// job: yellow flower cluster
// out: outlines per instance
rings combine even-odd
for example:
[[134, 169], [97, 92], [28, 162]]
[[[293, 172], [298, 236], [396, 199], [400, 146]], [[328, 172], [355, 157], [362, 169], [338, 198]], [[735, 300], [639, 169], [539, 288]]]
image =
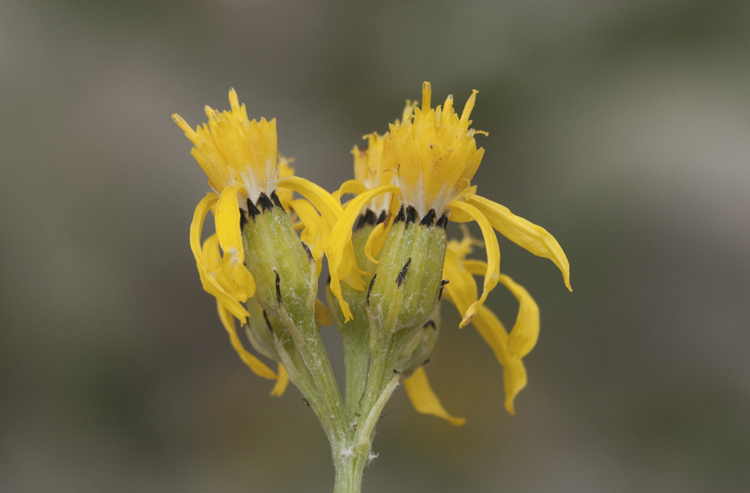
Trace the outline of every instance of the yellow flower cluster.
[[[217, 298], [220, 317], [230, 334], [231, 342], [247, 365], [261, 376], [280, 379], [274, 393], [280, 394], [289, 379], [281, 363], [277, 375], [244, 349], [237, 336], [233, 317], [245, 324], [249, 314], [244, 304], [256, 291], [255, 280], [245, 265], [246, 253], [242, 235], [243, 220], [260, 211], [268, 200], [284, 207], [316, 265], [316, 274], [320, 274], [323, 256], [327, 256], [331, 288], [346, 322], [353, 316], [340, 287], [342, 281], [360, 291], [368, 289], [363, 278], [369, 274], [358, 267], [352, 244], [353, 226], [364, 210], [379, 218], [366, 243], [365, 255], [376, 264], [399, 211], [412, 209], [418, 221], [433, 221], [444, 227], [448, 221], [463, 223], [476, 220], [483, 235], [483, 242], [468, 237], [449, 241], [443, 265], [444, 295], [462, 314], [461, 328], [472, 322], [504, 368], [507, 411], [514, 413], [513, 399], [526, 384], [526, 373], [521, 359], [535, 346], [539, 331], [539, 310], [528, 291], [500, 272], [500, 254], [495, 230], [535, 255], [549, 259], [561, 270], [566, 287], [570, 288], [568, 260], [558, 243], [546, 230], [510, 212], [506, 207], [478, 195], [471, 181], [483, 158], [484, 148], [477, 148], [475, 135], [482, 132], [470, 128], [477, 90], [470, 95], [460, 115], [454, 109], [452, 96], [433, 109], [431, 84], [423, 83], [421, 108], [408, 101], [401, 120], [391, 124], [386, 135], [366, 134], [367, 149], [353, 148], [355, 179], [347, 181], [333, 194], [294, 174], [287, 161], [277, 155], [276, 120], [248, 121], [245, 105], [240, 105], [235, 90], [229, 92], [231, 111], [219, 112], [206, 107], [208, 123], [194, 130], [176, 114], [173, 118], [194, 145], [192, 154], [208, 176], [212, 192], [199, 203], [191, 226], [190, 241], [204, 289]], [[404, 382], [408, 393], [419, 412], [434, 414], [460, 425], [463, 420], [449, 416], [432, 392], [422, 367]], [[490, 291], [499, 283], [509, 289], [519, 302], [518, 318], [509, 334], [495, 315], [484, 304]], [[215, 214], [216, 232], [201, 244], [202, 225], [209, 211]], [[466, 258], [479, 245], [486, 249], [486, 262]], [[483, 276], [483, 288], [480, 296], [474, 276]], [[356, 195], [347, 203], [341, 203], [345, 194]], [[294, 199], [295, 192], [303, 197]]]

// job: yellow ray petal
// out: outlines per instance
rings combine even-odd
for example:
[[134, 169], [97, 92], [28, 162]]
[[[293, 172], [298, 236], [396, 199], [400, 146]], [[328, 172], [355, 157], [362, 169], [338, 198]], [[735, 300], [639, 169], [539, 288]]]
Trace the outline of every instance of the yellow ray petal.
[[478, 224], [482, 232], [486, 248], [487, 260], [488, 266], [485, 275], [482, 295], [476, 302], [472, 304], [464, 314], [460, 327], [466, 326], [475, 315], [480, 306], [482, 306], [489, 293], [496, 285], [498, 281], [500, 269], [500, 253], [498, 243], [492, 226], [486, 217], [475, 207], [465, 202], [459, 201], [453, 201], [449, 204], [450, 210], [459, 210], [471, 216]]
[[327, 308], [320, 300], [316, 298], [315, 301], [315, 312], [314, 316], [317, 323], [322, 326], [328, 326], [332, 325], [332, 321], [331, 316]]
[[515, 414], [514, 399], [518, 394], [527, 384], [527, 374], [524, 365], [520, 358], [514, 356], [510, 360], [507, 366], [504, 366], [503, 374], [505, 393], [505, 408], [511, 415]]
[[386, 242], [391, 228], [395, 219], [396, 213], [400, 205], [397, 197], [393, 195], [388, 211], [388, 215], [385, 221], [377, 225], [376, 226], [371, 233], [365, 245], [364, 252], [367, 258], [372, 262], [376, 264], [380, 263], [374, 258], [380, 253]]
[[519, 357], [509, 354], [508, 349], [508, 334], [500, 321], [491, 310], [483, 305], [478, 311], [472, 323], [485, 341], [493, 351], [498, 361], [503, 367], [503, 372], [506, 410], [511, 414], [515, 414], [514, 400], [518, 393], [526, 386], [527, 378], [525, 369]]
[[512, 241], [535, 255], [552, 260], [562, 273], [567, 287], [571, 292], [569, 262], [564, 252], [554, 237], [543, 228], [515, 215], [507, 208], [481, 196], [473, 195], [466, 200], [480, 210], [488, 219], [496, 230]]
[[212, 295], [236, 317], [244, 323], [249, 314], [241, 304], [224, 289], [208, 270], [203, 256], [200, 241], [201, 232], [205, 218], [208, 212], [218, 200], [218, 196], [213, 192], [204, 197], [196, 208], [190, 228], [190, 245], [195, 258], [200, 277], [204, 290]]
[[277, 375], [255, 356], [250, 353], [243, 347], [237, 334], [234, 320], [231, 314], [221, 303], [217, 302], [217, 310], [222, 323], [229, 334], [231, 344], [244, 363], [257, 375], [269, 379], [277, 379]]
[[310, 201], [318, 210], [326, 222], [332, 226], [342, 211], [340, 204], [326, 191], [319, 186], [303, 178], [295, 176], [290, 176], [278, 182], [278, 187], [292, 190], [298, 193]]
[[244, 261], [244, 251], [240, 226], [240, 211], [237, 196], [238, 186], [229, 186], [223, 190], [216, 206], [216, 214], [215, 218], [216, 228], [216, 233], [223, 251], [233, 256], [233, 264]]
[[277, 381], [271, 392], [270, 396], [275, 396], [280, 397], [285, 391], [288, 385], [289, 381], [289, 375], [282, 363], [278, 363], [278, 376]]
[[443, 271], [443, 276], [450, 282], [444, 286], [444, 295], [447, 300], [453, 303], [461, 314], [463, 316], [477, 300], [478, 296], [476, 284], [471, 273], [465, 269], [456, 254], [449, 249], [446, 254]]
[[423, 367], [419, 367], [412, 376], [404, 380], [404, 386], [411, 401], [417, 411], [424, 414], [430, 414], [439, 417], [448, 421], [455, 426], [461, 426], [465, 424], [466, 419], [451, 416], [444, 408], [435, 394], [430, 385]]
[[326, 245], [326, 253], [328, 258], [331, 280], [330, 287], [331, 291], [338, 300], [346, 321], [352, 320], [352, 316], [348, 303], [344, 300], [341, 291], [340, 282], [345, 279], [356, 265], [351, 242], [352, 228], [363, 207], [377, 196], [386, 193], [399, 193], [399, 188], [394, 185], [384, 185], [363, 192], [350, 202], [341, 214], [331, 232]]
[[359, 194], [367, 190], [367, 187], [360, 181], [356, 179], [352, 179], [347, 181], [342, 184], [338, 191], [334, 192], [331, 196], [340, 203], [341, 197], [345, 194]]
[[501, 275], [499, 281], [509, 289], [519, 302], [519, 310], [515, 324], [510, 334], [508, 341], [508, 350], [510, 354], [517, 356], [521, 358], [527, 355], [534, 347], [538, 339], [540, 327], [540, 319], [538, 306], [527, 290], [515, 282], [508, 275]]

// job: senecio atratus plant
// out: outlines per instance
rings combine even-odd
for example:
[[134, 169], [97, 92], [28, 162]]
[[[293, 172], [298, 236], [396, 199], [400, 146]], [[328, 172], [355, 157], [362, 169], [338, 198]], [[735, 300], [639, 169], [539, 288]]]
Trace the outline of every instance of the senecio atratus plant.
[[[331, 194], [312, 182], [295, 175], [289, 161], [277, 154], [276, 120], [250, 120], [234, 89], [229, 92], [231, 110], [222, 112], [205, 107], [208, 123], [193, 129], [178, 114], [172, 117], [195, 147], [190, 151], [208, 177], [211, 190], [197, 205], [190, 229], [190, 242], [203, 288], [216, 298], [219, 317], [242, 361], [258, 376], [276, 381], [270, 395], [280, 396], [291, 380], [313, 409], [330, 441], [335, 473], [335, 493], [360, 493], [363, 468], [373, 459], [372, 444], [376, 424], [391, 394], [401, 382], [417, 412], [438, 416], [460, 427], [466, 420], [449, 415], [431, 389], [424, 367], [439, 337], [441, 299], [452, 303], [463, 317], [459, 327], [472, 324], [493, 351], [503, 368], [506, 410], [513, 415], [515, 397], [528, 381], [522, 359], [535, 346], [539, 331], [539, 311], [536, 303], [524, 287], [500, 272], [500, 255], [495, 230], [537, 256], [548, 258], [560, 269], [569, 290], [569, 262], [557, 241], [546, 230], [510, 212], [507, 208], [479, 195], [471, 182], [485, 151], [476, 146], [475, 135], [485, 133], [469, 127], [477, 91], [472, 93], [459, 116], [450, 95], [441, 106], [431, 107], [431, 84], [423, 83], [421, 105], [408, 101], [400, 119], [389, 125], [388, 133], [366, 135], [367, 149], [353, 148], [354, 177]], [[510, 291], [519, 302], [518, 316], [510, 333], [483, 303], [499, 282]], [[336, 325], [345, 349], [345, 388], [342, 396], [320, 335], [321, 326]], [[484, 241], [470, 237], [464, 225], [462, 240], [447, 240], [448, 222], [462, 222], [477, 221]], [[324, 254], [328, 261], [327, 306], [316, 298]], [[214, 215], [216, 232], [201, 243], [202, 226], [209, 211]], [[237, 327], [260, 356], [276, 362], [275, 371], [246, 349]], [[486, 261], [468, 259], [474, 248], [485, 246]], [[473, 276], [483, 277], [481, 296]]]

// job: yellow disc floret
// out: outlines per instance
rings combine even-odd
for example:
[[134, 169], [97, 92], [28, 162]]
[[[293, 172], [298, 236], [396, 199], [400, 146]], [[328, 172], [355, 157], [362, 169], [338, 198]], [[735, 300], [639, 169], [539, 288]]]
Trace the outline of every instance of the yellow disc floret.
[[262, 192], [269, 196], [276, 189], [277, 179], [277, 143], [276, 120], [248, 120], [245, 104], [240, 105], [236, 93], [233, 88], [229, 93], [231, 111], [220, 112], [207, 106], [205, 110], [210, 122], [194, 130], [178, 115], [173, 115], [174, 120], [193, 143], [194, 147], [191, 152], [209, 178], [208, 184], [218, 193], [230, 186], [242, 186], [246, 191], [246, 195], [254, 204]]
[[479, 166], [484, 152], [483, 148], [477, 149], [474, 137], [476, 131], [468, 128], [472, 121], [468, 119], [475, 103], [477, 91], [473, 92], [466, 104], [460, 118], [453, 108], [453, 97], [449, 96], [442, 107], [430, 108], [431, 86], [425, 81], [422, 93], [422, 107], [414, 110], [414, 115], [400, 124], [389, 125], [398, 184], [401, 189], [404, 202], [416, 208], [422, 218], [433, 208], [439, 218], [446, 210], [448, 203], [467, 187]]

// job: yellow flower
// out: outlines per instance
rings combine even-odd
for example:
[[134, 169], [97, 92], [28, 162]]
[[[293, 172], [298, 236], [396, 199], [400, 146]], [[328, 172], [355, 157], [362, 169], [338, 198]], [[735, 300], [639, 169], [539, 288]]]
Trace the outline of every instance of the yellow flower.
[[[420, 218], [439, 218], [439, 222], [449, 219], [455, 222], [476, 221], [481, 229], [486, 247], [487, 261], [482, 295], [464, 310], [461, 328], [468, 324], [478, 313], [488, 294], [500, 281], [500, 253], [494, 229], [535, 255], [551, 259], [561, 271], [565, 284], [570, 289], [568, 260], [558, 243], [546, 230], [512, 213], [506, 207], [477, 195], [470, 182], [478, 168], [485, 150], [476, 146], [475, 133], [483, 133], [470, 128], [470, 115], [475, 103], [477, 91], [473, 91], [460, 116], [454, 111], [452, 95], [448, 97], [442, 107], [431, 108], [431, 85], [425, 81], [422, 90], [422, 107], [405, 113], [404, 121], [391, 124], [389, 133], [382, 139], [390, 139], [394, 166], [396, 171], [392, 184], [383, 184], [369, 189], [363, 184], [346, 186], [345, 193], [360, 193], [347, 206], [332, 231], [328, 244], [335, 244], [335, 248], [329, 248], [329, 267], [341, 274], [347, 274], [345, 259], [346, 242], [350, 240], [352, 227], [361, 210], [379, 196], [388, 193], [396, 195], [404, 207], [413, 207]], [[366, 249], [368, 255], [372, 260], [373, 249]], [[385, 234], [385, 225], [375, 236]], [[345, 315], [345, 302], [339, 297]], [[332, 279], [332, 291], [336, 293]]]
[[[314, 202], [329, 223], [333, 223], [341, 210], [340, 205], [326, 192], [316, 185], [294, 175], [294, 170], [288, 165], [291, 161], [277, 155], [276, 120], [248, 120], [245, 104], [240, 105], [234, 88], [229, 93], [231, 110], [220, 112], [206, 106], [205, 111], [209, 119], [208, 123], [193, 130], [183, 118], [174, 113], [173, 119], [194, 145], [191, 153], [209, 178], [208, 183], [213, 190], [196, 207], [190, 230], [190, 243], [204, 289], [216, 298], [220, 318], [230, 337], [232, 344], [244, 362], [259, 376], [279, 380], [273, 392], [279, 396], [289, 380], [283, 365], [279, 365], [278, 376], [241, 346], [232, 316], [244, 324], [249, 315], [243, 303], [256, 292], [254, 278], [244, 265], [245, 255], [241, 225], [246, 213], [258, 213], [256, 205], [268, 202], [283, 206], [289, 213], [293, 208], [293, 192], [297, 191]], [[204, 222], [209, 211], [214, 212], [216, 233], [205, 240], [202, 246], [200, 241]], [[326, 320], [325, 309], [321, 304], [316, 311], [316, 319]], [[317, 227], [303, 222], [300, 229]]]

